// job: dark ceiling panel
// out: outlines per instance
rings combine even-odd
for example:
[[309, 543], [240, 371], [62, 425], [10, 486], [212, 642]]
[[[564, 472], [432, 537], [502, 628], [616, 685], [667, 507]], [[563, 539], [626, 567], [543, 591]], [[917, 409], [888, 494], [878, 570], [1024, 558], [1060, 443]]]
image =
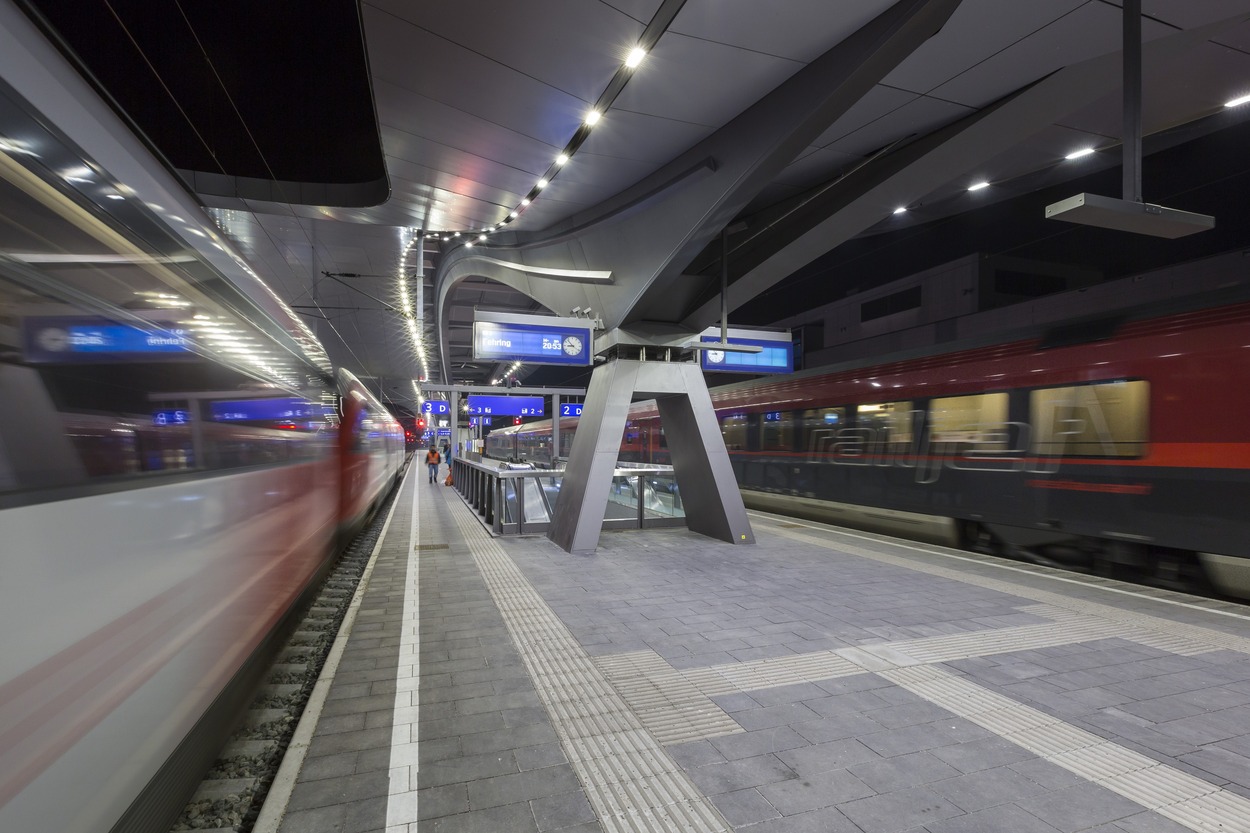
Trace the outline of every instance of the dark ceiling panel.
[[227, 14], [220, 5], [116, 0], [108, 3], [79, 0], [25, 0], [29, 12], [54, 32], [111, 96], [121, 110], [175, 168], [263, 180], [344, 184], [386, 180], [356, 3], [351, 0], [323, 0], [312, 15], [306, 2], [280, 0], [233, 5]]

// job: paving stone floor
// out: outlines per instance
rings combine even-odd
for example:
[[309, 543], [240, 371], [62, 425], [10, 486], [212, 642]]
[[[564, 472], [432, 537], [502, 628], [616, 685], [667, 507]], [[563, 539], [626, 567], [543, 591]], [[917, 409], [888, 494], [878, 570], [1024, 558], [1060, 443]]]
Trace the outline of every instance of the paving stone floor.
[[1123, 593], [1120, 585], [943, 555], [931, 549], [754, 516], [756, 546], [731, 546], [680, 530], [605, 533], [595, 556], [572, 557], [540, 537], [490, 540], [452, 490], [411, 477], [399, 501], [282, 826], [282, 831], [684, 831], [921, 833], [1250, 831], [1250, 611], [1211, 612], [1178, 595]]

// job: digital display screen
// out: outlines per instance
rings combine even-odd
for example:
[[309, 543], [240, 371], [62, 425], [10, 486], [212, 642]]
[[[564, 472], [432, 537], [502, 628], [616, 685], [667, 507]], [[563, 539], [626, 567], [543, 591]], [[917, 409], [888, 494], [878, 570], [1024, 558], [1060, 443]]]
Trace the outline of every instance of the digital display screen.
[[467, 399], [469, 415], [474, 416], [503, 415], [510, 416], [540, 416], [545, 414], [544, 398], [525, 396], [479, 396], [469, 395]]
[[225, 422], [316, 420], [324, 418], [323, 407], [298, 398], [280, 398], [262, 399], [231, 401], [219, 401], [211, 403], [211, 417], [214, 421]]
[[561, 403], [561, 417], [580, 417], [583, 412], [583, 403]]
[[138, 357], [188, 357], [192, 344], [188, 331], [176, 326], [153, 326], [146, 328], [95, 317], [31, 317], [24, 322], [24, 353], [27, 360], [34, 362], [81, 361], [99, 361]]
[[[764, 340], [730, 337], [728, 343], [762, 347], [762, 351], [757, 353], [733, 352], [714, 350], [700, 350], [700, 362], [702, 370], [712, 372], [730, 372], [755, 374], [790, 373], [794, 371], [793, 344], [789, 341]], [[705, 336], [700, 339], [704, 342], [717, 342], [718, 338]]]
[[574, 365], [589, 365], [591, 361], [591, 329], [583, 328], [477, 321], [474, 325], [473, 349], [475, 359], [491, 361], [519, 361], [529, 363]]

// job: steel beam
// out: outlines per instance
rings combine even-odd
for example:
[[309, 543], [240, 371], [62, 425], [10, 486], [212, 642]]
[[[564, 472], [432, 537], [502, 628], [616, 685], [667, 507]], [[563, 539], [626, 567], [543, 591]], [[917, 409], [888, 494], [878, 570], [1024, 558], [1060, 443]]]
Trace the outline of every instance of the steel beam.
[[751, 544], [755, 542], [702, 373], [696, 364], [615, 360], [594, 369], [548, 535], [557, 545], [574, 554], [592, 553], [597, 547], [629, 408], [635, 396], [656, 398], [672, 457], [675, 478], [686, 510], [687, 526], [693, 531], [735, 544]]
[[[799, 71], [715, 133], [640, 182], [601, 204], [537, 235], [512, 232], [493, 235], [489, 245], [455, 249], [442, 258], [436, 279], [438, 309], [442, 310], [455, 284], [472, 276], [484, 276], [506, 284], [561, 315], [575, 306], [594, 308], [608, 329], [642, 320], [677, 321], [684, 317], [699, 288], [681, 277], [686, 265], [796, 156], [941, 27], [959, 5], [961, 0], [901, 0]], [[540, 269], [612, 270], [611, 283], [573, 283], [544, 276]], [[532, 268], [529, 272], [501, 262]]]

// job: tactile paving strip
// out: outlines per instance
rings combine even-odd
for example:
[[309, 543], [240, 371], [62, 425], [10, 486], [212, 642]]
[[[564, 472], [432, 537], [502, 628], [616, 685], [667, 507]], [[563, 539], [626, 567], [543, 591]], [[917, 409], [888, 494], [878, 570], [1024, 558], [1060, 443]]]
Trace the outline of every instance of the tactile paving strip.
[[1228, 833], [1250, 830], [1250, 800], [1026, 706], [932, 665], [877, 671], [880, 676], [972, 722], [1077, 775], [1114, 792], [1195, 831]]
[[723, 665], [682, 671], [674, 668], [655, 652], [647, 650], [596, 657], [594, 661], [652, 734], [664, 745], [742, 732], [740, 725], [711, 700], [711, 696], [827, 679], [864, 672], [861, 667], [831, 652], [825, 652]]
[[510, 559], [465, 507], [453, 506], [453, 514], [537, 688], [568, 758], [606, 833], [726, 833], [733, 830], [681, 770], [616, 691], [581, 646]]
[[714, 696], [822, 680], [883, 669], [941, 662], [1119, 637], [1177, 653], [1203, 653], [1214, 649], [1210, 645], [1155, 632], [1141, 632], [1124, 624], [1046, 604], [1023, 607], [1020, 611], [1048, 619], [1046, 623], [918, 639], [686, 670], [675, 669], [654, 651], [645, 650], [597, 657], [593, 660], [650, 732], [664, 745], [739, 732], [741, 728], [710, 699]]

